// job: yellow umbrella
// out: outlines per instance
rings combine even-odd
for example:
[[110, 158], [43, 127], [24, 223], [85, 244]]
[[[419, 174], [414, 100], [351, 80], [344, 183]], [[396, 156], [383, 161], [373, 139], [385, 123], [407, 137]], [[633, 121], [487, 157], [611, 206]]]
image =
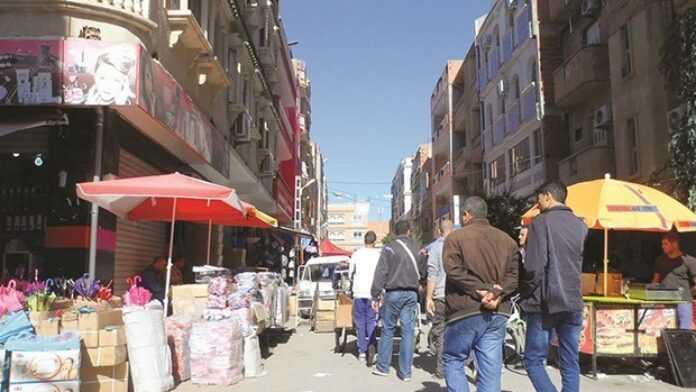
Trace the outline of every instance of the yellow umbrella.
[[[604, 291], [606, 295], [607, 288], [608, 256], [608, 230], [622, 230], [660, 232], [668, 232], [674, 229], [680, 232], [696, 232], [696, 214], [675, 199], [662, 192], [648, 186], [611, 179], [608, 173], [604, 179], [579, 183], [569, 187], [566, 205], [571, 208], [576, 215], [582, 219], [589, 228], [604, 230]], [[524, 222], [528, 223], [539, 214], [539, 210], [536, 206], [522, 216]]]

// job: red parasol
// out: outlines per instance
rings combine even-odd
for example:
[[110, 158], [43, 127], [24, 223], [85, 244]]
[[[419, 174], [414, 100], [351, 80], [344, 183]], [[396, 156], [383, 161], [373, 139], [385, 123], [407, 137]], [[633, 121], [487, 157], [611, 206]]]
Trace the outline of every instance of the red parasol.
[[320, 252], [321, 256], [351, 256], [352, 252], [343, 249], [337, 246], [329, 240], [326, 239], [321, 241], [320, 246]]

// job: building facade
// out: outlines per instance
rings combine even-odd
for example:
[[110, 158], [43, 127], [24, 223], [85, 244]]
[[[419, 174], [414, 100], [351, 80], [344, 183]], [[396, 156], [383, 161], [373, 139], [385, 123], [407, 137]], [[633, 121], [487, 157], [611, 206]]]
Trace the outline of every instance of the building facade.
[[[151, 175], [177, 171], [236, 188], [241, 198], [274, 215], [284, 225], [292, 221], [296, 174], [299, 170], [298, 88], [277, 1], [205, 0], [130, 1], [70, 0], [56, 2], [0, 1], [0, 58], [6, 59], [0, 69], [0, 124], [4, 130], [0, 139], [3, 193], [15, 200], [31, 200], [30, 193], [38, 196], [28, 205], [3, 211], [3, 219], [10, 223], [0, 237], [0, 245], [20, 240], [51, 276], [75, 276], [92, 268], [87, 260], [90, 219], [89, 207], [75, 198], [75, 183], [94, 179]], [[131, 223], [100, 210], [98, 214], [98, 247], [95, 276], [103, 280], [114, 280], [117, 292], [125, 287], [125, 278], [140, 272], [156, 256], [166, 253], [167, 225], [160, 223]], [[177, 233], [177, 251], [194, 263], [204, 260], [207, 228], [185, 224]], [[222, 228], [215, 229], [214, 256], [221, 258]]]
[[490, 13], [477, 21], [475, 41], [478, 73], [478, 88], [480, 103], [480, 121], [482, 126], [483, 168], [484, 187], [488, 194], [500, 194], [508, 192], [520, 197], [526, 197], [549, 178], [557, 178], [557, 162], [565, 153], [566, 148], [560, 124], [561, 116], [554, 106], [553, 95], [553, 71], [560, 61], [558, 45], [550, 33], [541, 29], [539, 15], [539, 3], [544, 10], [547, 3], [529, 0], [523, 1], [499, 1], [494, 2]]
[[387, 236], [390, 232], [389, 221], [368, 221], [368, 231], [374, 231], [377, 238], [377, 242], [376, 246], [380, 248], [383, 244], [383, 241]]
[[391, 205], [392, 209], [391, 213], [390, 226], [392, 230], [397, 222], [404, 220], [408, 220], [412, 205], [412, 190], [411, 181], [413, 166], [413, 157], [403, 158], [392, 181], [391, 192]]
[[354, 251], [364, 246], [364, 236], [369, 229], [369, 213], [370, 207], [369, 203], [363, 202], [357, 202], [353, 203], [332, 203], [328, 205], [328, 239], [338, 246], [349, 251]]
[[432, 200], [430, 193], [431, 191], [431, 166], [432, 162], [431, 153], [431, 143], [419, 146], [414, 156], [411, 180], [412, 194], [412, 206], [410, 214], [411, 225], [413, 233], [417, 233], [421, 242], [426, 243], [430, 242], [433, 237]]

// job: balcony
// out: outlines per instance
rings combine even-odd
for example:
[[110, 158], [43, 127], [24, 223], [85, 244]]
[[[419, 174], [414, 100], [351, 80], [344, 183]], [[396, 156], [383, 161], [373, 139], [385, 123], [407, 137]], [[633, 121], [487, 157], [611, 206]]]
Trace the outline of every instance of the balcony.
[[598, 145], [594, 144], [587, 147], [559, 162], [559, 176], [562, 181], [567, 184], [571, 184], [592, 179], [601, 178], [606, 172], [615, 172], [614, 161], [614, 148], [610, 145]]
[[442, 82], [438, 82], [439, 88], [435, 91], [431, 97], [431, 114], [436, 118], [446, 114], [447, 110], [447, 93], [448, 89], [445, 81], [443, 76]]
[[555, 94], [556, 104], [562, 108], [568, 108], [584, 101], [597, 92], [597, 90], [604, 88], [608, 85], [610, 77], [608, 51], [607, 46], [594, 46], [584, 47], [554, 72]]
[[452, 184], [452, 176], [450, 168], [450, 163], [448, 162], [438, 171], [433, 176], [433, 192], [435, 196], [448, 196], [451, 190]]
[[547, 3], [549, 8], [549, 15], [548, 22], [563, 23], [567, 23], [567, 19], [571, 16], [579, 11], [580, 9], [581, 0], [555, 0]]
[[110, 0], [11, 0], [0, 2], [4, 13], [9, 8], [42, 11], [48, 11], [54, 14], [59, 13], [78, 12], [81, 16], [96, 17], [109, 23], [125, 27], [132, 27], [142, 32], [150, 33], [156, 30], [158, 25], [150, 19], [151, 4], [156, 2], [152, 0], [122, 0], [118, 1]]
[[[529, 7], [525, 6], [518, 16], [515, 21], [516, 30], [514, 46], [516, 48], [520, 46], [528, 40], [532, 35], [530, 15], [530, 11]], [[564, 0], [553, 0], [556, 2]]]
[[446, 160], [449, 156], [449, 146], [450, 142], [449, 133], [449, 126], [448, 122], [445, 116], [445, 120], [440, 124], [440, 128], [434, 132], [432, 142], [432, 155], [439, 161], [444, 158]]
[[522, 125], [530, 121], [537, 120], [541, 118], [540, 105], [538, 99], [539, 93], [537, 89], [536, 83], [531, 83], [523, 92], [521, 98], [521, 107]]
[[456, 155], [454, 169], [454, 177], [459, 178], [466, 177], [470, 174], [480, 169], [482, 160], [482, 152], [480, 147], [470, 147], [466, 146], [458, 151], [460, 152]]
[[506, 135], [510, 135], [515, 133], [519, 129], [521, 117], [520, 104], [517, 102], [507, 109], [506, 118], [506, 127], [505, 131]]
[[229, 87], [232, 83], [220, 60], [216, 56], [203, 54], [198, 56], [194, 61], [194, 65], [199, 75], [199, 85], [207, 84], [215, 86]]

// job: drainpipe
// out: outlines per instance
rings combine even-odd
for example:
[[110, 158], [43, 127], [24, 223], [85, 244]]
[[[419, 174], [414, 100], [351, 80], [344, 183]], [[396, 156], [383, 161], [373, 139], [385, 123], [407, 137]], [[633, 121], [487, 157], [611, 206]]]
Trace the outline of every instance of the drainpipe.
[[[95, 148], [94, 171], [93, 181], [100, 181], [102, 168], [103, 137], [104, 127], [104, 110], [102, 106], [96, 107], [95, 136]], [[94, 279], [96, 274], [97, 235], [98, 233], [98, 220], [99, 208], [96, 203], [92, 203], [91, 210], [89, 256], [88, 271], [90, 278]]]

